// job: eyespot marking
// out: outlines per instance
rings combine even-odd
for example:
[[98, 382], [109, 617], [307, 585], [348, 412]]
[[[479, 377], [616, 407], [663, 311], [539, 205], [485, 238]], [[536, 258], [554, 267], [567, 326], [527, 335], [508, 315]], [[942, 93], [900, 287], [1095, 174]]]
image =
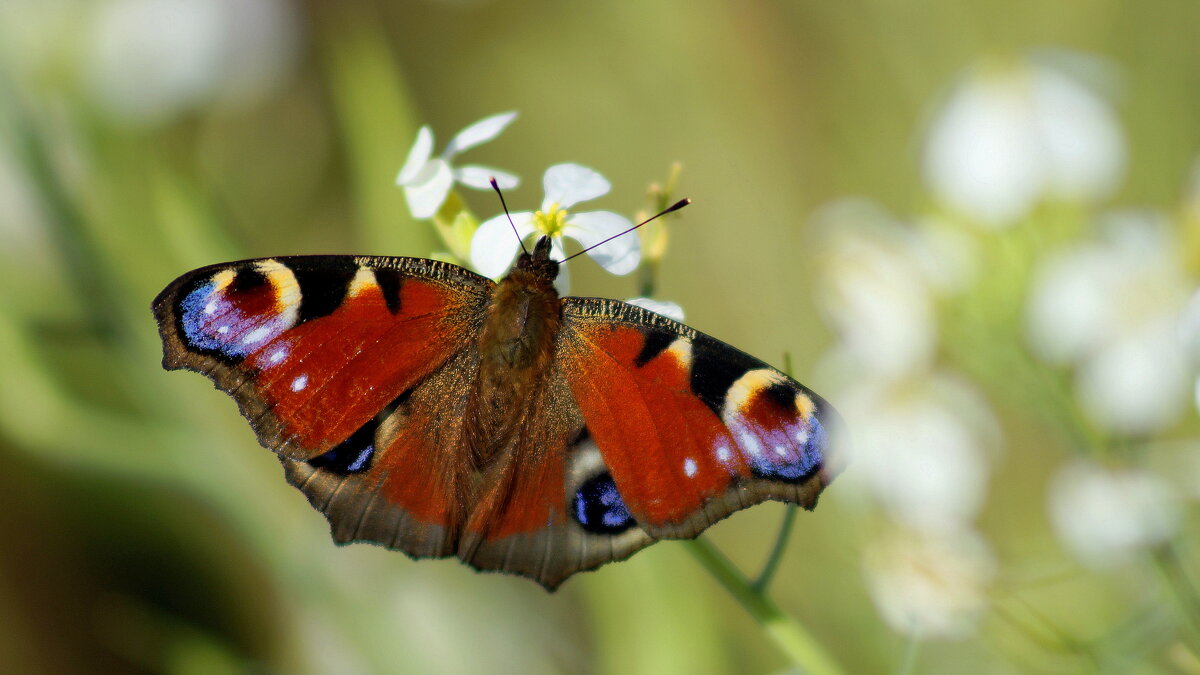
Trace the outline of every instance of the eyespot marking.
[[344, 475], [363, 472], [369, 469], [374, 458], [375, 453], [374, 440], [378, 424], [377, 419], [373, 419], [336, 447], [321, 455], [312, 459], [308, 463], [313, 467]]
[[192, 282], [190, 290], [185, 289], [177, 305], [176, 318], [180, 333], [189, 347], [231, 359], [240, 359], [249, 355], [295, 324], [299, 294], [289, 268], [275, 260], [264, 260], [249, 266], [221, 269], [209, 277]]
[[610, 474], [605, 472], [587, 479], [575, 493], [572, 515], [584, 530], [597, 534], [611, 535], [623, 532], [635, 525], [635, 521], [626, 506]]

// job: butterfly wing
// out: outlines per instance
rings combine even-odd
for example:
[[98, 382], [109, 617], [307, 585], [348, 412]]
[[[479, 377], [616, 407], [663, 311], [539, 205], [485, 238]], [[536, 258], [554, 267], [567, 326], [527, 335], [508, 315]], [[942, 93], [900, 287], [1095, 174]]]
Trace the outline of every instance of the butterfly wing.
[[329, 256], [305, 256], [251, 260], [210, 266], [185, 274], [166, 288], [152, 303], [164, 345], [164, 368], [201, 371], [235, 399], [263, 445], [279, 454], [288, 477], [329, 520], [337, 540], [370, 539], [420, 555], [445, 555], [454, 548], [446, 533], [455, 496], [445, 489], [444, 473], [453, 453], [429, 454], [430, 447], [455, 448], [461, 429], [462, 394], [473, 371], [474, 340], [494, 283], [459, 267], [417, 258]]
[[736, 510], [773, 498], [811, 508], [838, 468], [831, 438], [839, 422], [831, 406], [800, 384], [755, 358], [680, 323], [620, 301], [591, 298], [566, 298], [563, 302], [563, 327], [560, 337], [560, 362], [575, 400], [603, 461], [592, 476], [593, 487], [577, 492], [576, 501], [599, 505], [600, 519], [576, 519], [584, 526], [605, 529], [604, 515], [617, 511], [653, 538], [689, 538]]

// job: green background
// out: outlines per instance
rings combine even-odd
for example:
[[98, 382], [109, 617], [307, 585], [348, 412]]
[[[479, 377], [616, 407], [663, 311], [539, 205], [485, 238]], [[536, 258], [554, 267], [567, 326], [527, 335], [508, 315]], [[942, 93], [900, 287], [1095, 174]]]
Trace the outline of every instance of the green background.
[[[478, 574], [454, 561], [414, 561], [364, 544], [340, 549], [227, 399], [198, 376], [164, 372], [149, 300], [174, 277], [203, 264], [248, 257], [319, 252], [429, 256], [438, 246], [429, 226], [411, 220], [395, 176], [421, 123], [433, 126], [439, 150], [456, 130], [489, 114], [517, 109], [521, 116], [502, 136], [464, 158], [516, 172], [524, 183], [506, 197], [517, 210], [538, 205], [544, 167], [567, 160], [593, 167], [612, 180], [613, 192], [590, 205], [629, 214], [646, 207], [645, 190], [677, 160], [685, 166], [678, 194], [696, 201], [674, 224], [657, 295], [682, 304], [693, 326], [780, 366], [790, 353], [797, 378], [820, 390], [813, 366], [833, 337], [815, 309], [811, 214], [833, 198], [862, 194], [903, 215], [931, 208], [920, 170], [920, 142], [938, 104], [962, 70], [985, 58], [1015, 58], [1044, 46], [1103, 56], [1121, 76], [1114, 103], [1131, 148], [1125, 181], [1110, 204], [1176, 209], [1200, 141], [1200, 4], [1178, 0], [1114, 1], [582, 2], [311, 2], [288, 4], [299, 21], [297, 52], [289, 70], [260, 94], [234, 106], [204, 99], [151, 123], [132, 124], [98, 105], [86, 79], [86, 37], [103, 3], [56, 2], [53, 20], [26, 20], [36, 3], [10, 0], [0, 14], [0, 146], [8, 189], [0, 205], [0, 662], [9, 671], [252, 672], [776, 672], [789, 666], [766, 632], [677, 542], [660, 543], [630, 560], [578, 576], [552, 596], [525, 579]], [[998, 552], [1000, 587], [973, 634], [914, 645], [880, 620], [863, 580], [863, 543], [887, 523], [834, 485], [815, 514], [801, 513], [770, 595], [849, 672], [897, 672], [911, 653], [915, 672], [1200, 672], [1200, 660], [1177, 615], [1145, 611], [1172, 601], [1152, 562], [1096, 573], [1078, 567], [1055, 539], [1044, 512], [1048, 476], [1072, 451], [996, 377], [975, 376], [996, 407], [1007, 444], [978, 524]], [[769, 503], [735, 515], [704, 535], [751, 575], [769, 552], [784, 507]], [[635, 277], [615, 278], [581, 258], [572, 269], [573, 293], [614, 297], [636, 295]], [[466, 195], [481, 218], [499, 211], [492, 194]], [[1180, 536], [1183, 568], [1197, 574], [1194, 537]], [[1197, 427], [1191, 419], [1169, 439], [1186, 439]]]

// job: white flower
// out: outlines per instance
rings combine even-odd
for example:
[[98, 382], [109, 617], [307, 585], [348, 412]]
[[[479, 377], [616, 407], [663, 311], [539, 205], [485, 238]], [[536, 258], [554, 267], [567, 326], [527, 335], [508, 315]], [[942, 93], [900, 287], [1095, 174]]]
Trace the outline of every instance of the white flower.
[[893, 385], [861, 384], [837, 397], [848, 428], [853, 430], [855, 470], [846, 483], [873, 496], [889, 516], [915, 531], [938, 534], [966, 529], [985, 502], [989, 469], [987, 447], [994, 443], [998, 426], [980, 395], [962, 380], [940, 375]]
[[453, 138], [439, 157], [431, 158], [434, 142], [433, 133], [428, 125], [421, 128], [407, 158], [396, 179], [397, 185], [404, 187], [410, 210], [414, 218], [425, 219], [433, 217], [444, 202], [454, 182], [476, 189], [484, 190], [491, 189], [489, 179], [494, 177], [501, 189], [515, 189], [520, 181], [515, 175], [493, 168], [477, 165], [454, 167], [449, 162], [454, 156], [466, 150], [496, 138], [517, 116], [517, 112], [508, 112], [485, 118], [466, 127]]
[[1109, 103], [1079, 82], [1060, 71], [1042, 65], [1026, 62], [1007, 67], [976, 68], [956, 86], [932, 124], [925, 149], [924, 173], [939, 199], [993, 227], [1006, 226], [1024, 215], [1045, 195], [1076, 201], [1093, 201], [1109, 194], [1117, 184], [1125, 164], [1125, 144], [1116, 116]]
[[[602, 196], [610, 190], [610, 184], [603, 176], [591, 169], [577, 164], [566, 163], [548, 167], [543, 178], [545, 194], [540, 210], [536, 212], [525, 211], [511, 213], [517, 232], [516, 236], [504, 213], [481, 223], [472, 241], [470, 258], [475, 269], [483, 275], [495, 278], [504, 273], [520, 248], [520, 242], [534, 235], [551, 237], [551, 259], [564, 259], [563, 239], [568, 237], [576, 240], [585, 248], [596, 246], [587, 252], [594, 260], [612, 274], [621, 275], [634, 271], [640, 260], [640, 245], [638, 236], [618, 237], [602, 245], [597, 244], [632, 227], [633, 223], [623, 216], [607, 211], [577, 213], [566, 210], [581, 202]], [[562, 292], [566, 286], [566, 268], [562, 267], [556, 285]]]
[[1179, 517], [1178, 506], [1173, 493], [1165, 482], [1146, 471], [1132, 468], [1112, 469], [1081, 461], [1067, 466], [1053, 480], [1049, 497], [1050, 516], [1059, 535], [1071, 550], [1084, 562], [1097, 567], [1109, 566], [1125, 561], [1135, 551], [1163, 541], [1175, 531]]
[[922, 368], [932, 360], [937, 340], [933, 298], [921, 265], [911, 253], [913, 249], [904, 229], [876, 205], [862, 199], [849, 199], [836, 202], [824, 208], [814, 219], [821, 247], [818, 304], [840, 338], [840, 348], [847, 362], [872, 375], [894, 378]]
[[1080, 367], [1076, 380], [1076, 387], [1084, 410], [1093, 421], [1104, 428], [1127, 435], [1147, 434], [1167, 427], [1178, 419], [1186, 409], [1190, 392], [1187, 358], [1173, 323], [1165, 321], [1136, 332], [1125, 331], [1115, 339], [1111, 339]]
[[676, 303], [645, 297], [638, 297], [625, 301], [630, 304], [635, 305], [677, 321], [682, 322], [685, 318], [683, 308]]
[[963, 530], [955, 533], [936, 535], [893, 532], [867, 549], [864, 562], [869, 592], [883, 618], [895, 631], [921, 638], [963, 638], [971, 633], [979, 617], [987, 606], [987, 588], [995, 575], [996, 563], [985, 541], [971, 530]]
[[1037, 271], [1027, 314], [1027, 336], [1036, 355], [1051, 363], [1077, 366], [1076, 385], [1084, 410], [1095, 423], [1106, 430], [1133, 435], [1148, 433], [1167, 427], [1177, 419], [1186, 407], [1190, 377], [1188, 340], [1192, 322], [1185, 310], [1192, 287], [1177, 255], [1179, 247], [1169, 223], [1154, 214], [1124, 213], [1108, 215], [1096, 240], [1073, 247], [1044, 263]]

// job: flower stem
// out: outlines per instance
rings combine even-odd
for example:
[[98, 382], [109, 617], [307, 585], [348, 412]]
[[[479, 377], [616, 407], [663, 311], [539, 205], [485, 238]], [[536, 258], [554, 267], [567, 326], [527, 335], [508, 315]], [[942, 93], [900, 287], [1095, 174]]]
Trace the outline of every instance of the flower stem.
[[754, 587], [743, 573], [703, 536], [683, 542], [692, 554], [731, 594], [763, 628], [769, 637], [794, 665], [811, 675], [840, 675], [844, 672], [813, 636], [795, 619], [782, 611], [772, 600]]
[[899, 675], [911, 675], [914, 671], [917, 655], [921, 644], [919, 638], [914, 634], [910, 636], [905, 648], [904, 654], [898, 672]]
[[792, 530], [797, 510], [796, 505], [788, 504], [786, 509], [783, 521], [771, 552], [761, 572], [752, 585], [753, 589], [760, 594], [764, 593], [776, 570], [784, 552]]

